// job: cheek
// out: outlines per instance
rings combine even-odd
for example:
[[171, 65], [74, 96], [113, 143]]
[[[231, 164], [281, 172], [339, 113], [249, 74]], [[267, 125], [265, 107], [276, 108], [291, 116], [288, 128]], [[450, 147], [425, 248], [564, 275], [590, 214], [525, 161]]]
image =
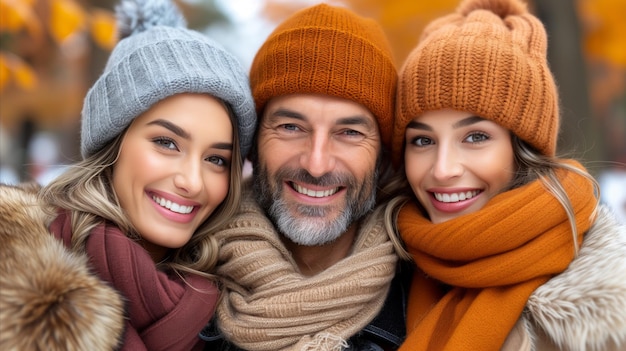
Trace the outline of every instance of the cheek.
[[281, 142], [274, 140], [270, 140], [259, 144], [258, 162], [266, 168], [271, 171], [278, 169], [284, 163], [291, 159], [296, 152], [296, 148], [295, 145], [289, 145], [289, 143]]
[[373, 148], [363, 148], [358, 150], [349, 149], [340, 154], [336, 154], [337, 159], [348, 167], [355, 176], [363, 177], [369, 175], [375, 170], [378, 157], [377, 149]]
[[514, 158], [512, 149], [506, 147], [502, 147], [497, 149], [492, 155], [487, 155], [481, 158], [482, 162], [478, 162], [475, 164], [480, 165], [475, 169], [481, 169], [486, 178], [490, 179], [493, 184], [500, 189], [506, 187], [512, 180], [514, 176], [515, 168]]
[[422, 181], [429, 166], [428, 165], [424, 158], [415, 155], [406, 153], [405, 156], [405, 163], [406, 171], [405, 169], [407, 179], [410, 185], [414, 190], [418, 188], [420, 182]]
[[[114, 192], [120, 197], [120, 201], [122, 201], [122, 197], [129, 192], [126, 189], [132, 181], [131, 177], [138, 175], [132, 172], [133, 159], [129, 153], [122, 149], [118, 158], [113, 166], [112, 177], [112, 184]], [[137, 164], [138, 170], [142, 169], [139, 164], [138, 166]]]
[[[119, 177], [119, 182], [130, 182], [131, 179], [145, 179], [162, 172], [162, 170], [167, 169], [159, 160], [158, 157], [154, 157], [148, 150], [130, 147], [127, 147], [121, 150], [119, 157], [114, 166], [114, 179]], [[125, 145], [129, 146], [133, 145]]]
[[224, 201], [228, 193], [230, 185], [230, 177], [229, 172], [225, 174], [221, 174], [213, 177], [208, 182], [209, 186], [208, 191], [211, 197], [211, 201], [214, 205], [216, 207]]

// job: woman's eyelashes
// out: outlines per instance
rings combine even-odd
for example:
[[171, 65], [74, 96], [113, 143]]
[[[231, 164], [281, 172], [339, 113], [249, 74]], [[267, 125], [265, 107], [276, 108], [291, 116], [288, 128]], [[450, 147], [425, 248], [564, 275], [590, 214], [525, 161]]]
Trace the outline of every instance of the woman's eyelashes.
[[206, 158], [207, 161], [218, 166], [226, 168], [227, 167], [230, 165], [230, 160], [224, 157], [220, 156], [213, 155]]
[[[152, 142], [160, 148], [165, 149], [169, 151], [180, 151], [179, 147], [177, 146], [176, 141], [171, 138], [163, 136], [152, 138]], [[230, 158], [222, 155], [211, 155], [204, 158], [205, 161], [220, 167], [226, 168], [230, 166]]]
[[484, 142], [490, 139], [490, 135], [484, 132], [480, 131], [475, 131], [477, 132], [472, 132], [463, 140], [470, 143], [479, 143]]
[[[467, 134], [463, 137], [462, 142], [466, 143], [477, 144], [482, 143], [487, 141], [492, 138], [488, 133], [481, 131], [474, 131]], [[436, 144], [435, 140], [429, 136], [417, 135], [419, 136], [414, 136], [409, 139], [409, 144], [419, 147], [424, 147]]]
[[175, 141], [172, 139], [168, 137], [162, 136], [158, 136], [160, 137], [153, 138], [152, 140], [157, 146], [170, 150], [174, 150], [178, 151], [178, 148]]
[[434, 142], [431, 138], [424, 136], [416, 136], [411, 139], [411, 144], [419, 147], [423, 147], [427, 146], [435, 144], [434, 143]]

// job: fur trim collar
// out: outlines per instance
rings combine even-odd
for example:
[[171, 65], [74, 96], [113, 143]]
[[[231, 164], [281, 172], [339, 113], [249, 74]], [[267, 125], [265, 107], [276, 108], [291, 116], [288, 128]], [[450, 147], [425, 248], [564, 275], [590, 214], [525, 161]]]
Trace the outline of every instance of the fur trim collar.
[[565, 271], [538, 288], [531, 296], [527, 304], [531, 319], [536, 324], [561, 348], [572, 350], [605, 350], [611, 345], [620, 345], [626, 343], [626, 226], [617, 222], [614, 215], [607, 207], [599, 206], [597, 219], [585, 237], [583, 244], [578, 255]]
[[123, 301], [118, 294], [89, 271], [87, 257], [83, 254], [70, 251], [48, 231], [47, 227], [54, 215], [54, 211], [46, 211], [38, 201], [36, 186], [18, 187], [0, 185], [0, 291], [0, 350], [32, 350], [36, 349], [63, 350], [85, 350], [89, 349], [108, 350], [114, 349], [120, 342], [124, 325]]

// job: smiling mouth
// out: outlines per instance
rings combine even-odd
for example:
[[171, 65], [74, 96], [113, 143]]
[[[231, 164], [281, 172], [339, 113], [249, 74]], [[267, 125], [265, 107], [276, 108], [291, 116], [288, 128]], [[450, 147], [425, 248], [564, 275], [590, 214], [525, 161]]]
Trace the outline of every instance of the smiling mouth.
[[339, 191], [341, 187], [338, 187], [331, 189], [317, 191], [309, 189], [306, 188], [292, 182], [290, 182], [291, 187], [298, 193], [312, 197], [319, 198], [327, 197], [333, 195]]
[[452, 203], [471, 199], [480, 193], [482, 191], [476, 190], [464, 192], [456, 193], [433, 193], [434, 196], [438, 201], [446, 203]]
[[152, 198], [156, 203], [165, 208], [173, 212], [179, 213], [182, 214], [187, 214], [191, 213], [194, 207], [195, 206], [187, 206], [178, 204], [153, 195]]

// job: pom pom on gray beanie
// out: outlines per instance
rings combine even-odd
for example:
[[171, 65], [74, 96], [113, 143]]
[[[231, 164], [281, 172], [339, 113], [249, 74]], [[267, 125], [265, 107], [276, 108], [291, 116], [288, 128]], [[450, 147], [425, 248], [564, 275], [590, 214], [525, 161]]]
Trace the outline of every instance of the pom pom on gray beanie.
[[90, 157], [126, 129], [134, 119], [160, 101], [170, 96], [181, 93], [205, 93], [220, 99], [227, 103], [235, 114], [241, 152], [244, 159], [250, 149], [257, 122], [254, 104], [246, 72], [237, 59], [220, 45], [203, 34], [186, 28], [186, 22], [176, 6], [169, 0], [123, 0], [116, 9], [120, 40], [112, 51], [103, 73], [86, 95], [82, 112], [81, 131], [81, 153], [83, 157]]

